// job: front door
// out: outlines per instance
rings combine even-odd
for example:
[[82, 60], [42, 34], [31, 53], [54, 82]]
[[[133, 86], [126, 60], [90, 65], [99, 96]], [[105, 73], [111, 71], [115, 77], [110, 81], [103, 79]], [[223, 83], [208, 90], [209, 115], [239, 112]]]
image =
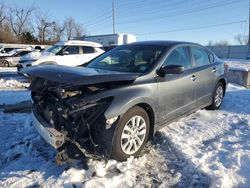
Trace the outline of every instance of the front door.
[[186, 113], [188, 111], [195, 108], [195, 103], [196, 98], [195, 94], [196, 86], [195, 81], [196, 83], [196, 75], [195, 71], [192, 67], [191, 60], [188, 47], [177, 47], [169, 54], [162, 66], [173, 65], [183, 65], [185, 69], [183, 73], [179, 74], [167, 74], [163, 77], [157, 77], [158, 85], [158, 94], [160, 114], [160, 119], [166, 121], [170, 121], [175, 118]]
[[196, 106], [199, 107], [206, 105], [212, 101], [212, 96], [214, 88], [216, 84], [216, 68], [215, 63], [210, 61], [209, 55], [206, 50], [201, 47], [193, 46], [191, 48], [191, 53], [193, 57], [194, 63], [194, 69], [196, 70], [197, 74], [197, 81], [196, 79], [197, 87], [196, 98], [197, 98], [196, 102], [197, 102]]

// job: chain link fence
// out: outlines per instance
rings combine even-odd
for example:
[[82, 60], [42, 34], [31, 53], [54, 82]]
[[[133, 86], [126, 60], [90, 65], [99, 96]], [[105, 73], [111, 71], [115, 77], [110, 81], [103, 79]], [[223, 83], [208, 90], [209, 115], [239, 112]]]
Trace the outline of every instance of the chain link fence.
[[217, 56], [223, 59], [250, 59], [250, 45], [237, 45], [233, 46], [207, 46], [210, 50], [214, 52]]

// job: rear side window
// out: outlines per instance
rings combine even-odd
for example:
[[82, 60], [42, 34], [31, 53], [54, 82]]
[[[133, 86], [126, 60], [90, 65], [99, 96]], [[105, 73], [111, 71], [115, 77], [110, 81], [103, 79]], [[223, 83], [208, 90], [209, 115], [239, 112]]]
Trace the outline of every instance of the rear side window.
[[18, 56], [22, 56], [27, 54], [31, 51], [23, 51], [19, 53]]
[[174, 49], [169, 55], [163, 65], [163, 66], [172, 65], [182, 65], [186, 68], [192, 67], [191, 66], [191, 62], [188, 49], [187, 47], [179, 47], [175, 49]]
[[86, 46], [82, 46], [83, 54], [86, 54], [95, 53], [95, 49], [92, 47]]
[[70, 55], [80, 54], [79, 53], [79, 46], [69, 46], [63, 51], [67, 51], [69, 54]]
[[201, 66], [206, 65], [210, 63], [210, 60], [208, 54], [204, 49], [197, 47], [191, 47], [191, 51], [193, 55], [196, 67], [197, 66]]

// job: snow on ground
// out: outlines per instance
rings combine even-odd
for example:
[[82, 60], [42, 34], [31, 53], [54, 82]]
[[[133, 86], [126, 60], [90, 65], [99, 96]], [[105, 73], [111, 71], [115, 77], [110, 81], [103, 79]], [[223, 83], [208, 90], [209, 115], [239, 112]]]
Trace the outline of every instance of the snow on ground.
[[[0, 110], [0, 187], [103, 187], [173, 187], [171, 186], [180, 187], [250, 187], [250, 114], [250, 91], [242, 87], [230, 84], [229, 86], [221, 109], [216, 111], [200, 110], [193, 114], [167, 126], [158, 132], [141, 157], [137, 158], [130, 158], [124, 162], [119, 162], [112, 160], [105, 161], [89, 160], [89, 170], [84, 170], [80, 162], [70, 165], [56, 166], [54, 158], [56, 153], [54, 149], [45, 142], [38, 134], [33, 127], [30, 113], [19, 113], [13, 114], [3, 113], [1, 107]], [[14, 91], [6, 90], [0, 90], [0, 107], [2, 103], [11, 104], [30, 99], [30, 92], [23, 90], [18, 90]]]
[[30, 92], [26, 90], [22, 90], [18, 89], [20, 90], [0, 90], [0, 106], [4, 104], [15, 104], [20, 102], [29, 100], [31, 99], [30, 96]]
[[0, 67], [0, 73], [7, 73], [12, 72], [10, 73], [17, 72], [17, 68], [15, 67]]
[[6, 68], [0, 67], [0, 89], [18, 89], [27, 88], [29, 85], [29, 81], [23, 76], [17, 74], [16, 66], [15, 68]]
[[29, 86], [29, 82], [25, 79], [19, 79], [19, 80], [11, 78], [3, 79], [4, 78], [0, 79], [0, 89], [10, 89], [15, 88], [13, 89], [20, 88], [27, 88]]
[[229, 68], [234, 69], [239, 69], [243, 70], [241, 69], [248, 71], [250, 71], [250, 60], [238, 59], [226, 59], [224, 60], [229, 66]]

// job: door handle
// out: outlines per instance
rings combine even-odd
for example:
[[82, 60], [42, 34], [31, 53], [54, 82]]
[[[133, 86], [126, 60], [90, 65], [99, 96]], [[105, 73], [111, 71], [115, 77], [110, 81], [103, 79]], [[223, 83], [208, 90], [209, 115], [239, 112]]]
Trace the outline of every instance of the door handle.
[[193, 80], [194, 82], [197, 78], [197, 76], [193, 75], [191, 77], [192, 82]]
[[212, 72], [216, 73], [217, 71], [216, 67], [215, 66], [212, 70]]

